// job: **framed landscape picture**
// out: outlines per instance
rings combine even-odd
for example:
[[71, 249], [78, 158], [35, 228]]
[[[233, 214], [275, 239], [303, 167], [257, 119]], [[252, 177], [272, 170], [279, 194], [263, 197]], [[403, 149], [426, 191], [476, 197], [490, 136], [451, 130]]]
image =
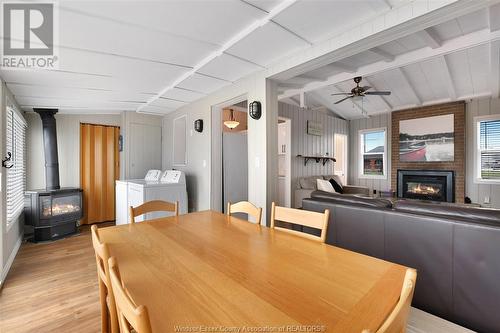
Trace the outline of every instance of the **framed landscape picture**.
[[437, 116], [405, 120], [401, 120], [399, 126], [399, 151], [400, 161], [405, 162], [441, 162], [454, 161], [454, 114]]

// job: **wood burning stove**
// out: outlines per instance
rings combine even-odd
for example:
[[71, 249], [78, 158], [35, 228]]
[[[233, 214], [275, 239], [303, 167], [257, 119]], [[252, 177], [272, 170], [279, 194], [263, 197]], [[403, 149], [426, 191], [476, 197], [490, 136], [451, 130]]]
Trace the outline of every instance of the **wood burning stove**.
[[65, 188], [57, 190], [32, 190], [26, 192], [25, 201], [25, 223], [34, 227], [34, 241], [43, 241], [57, 239], [77, 232], [77, 225], [76, 221], [80, 220], [83, 216], [82, 190], [77, 188]]
[[398, 197], [403, 198], [426, 200], [433, 201], [454, 202], [454, 175], [453, 171], [441, 171], [419, 170], [398, 170], [397, 186], [398, 192], [397, 191]]
[[25, 210], [26, 224], [32, 226], [34, 230], [34, 234], [33, 241], [37, 242], [58, 239], [78, 232], [78, 222], [83, 216], [82, 190], [78, 188], [60, 188], [59, 181], [59, 171], [57, 146], [56, 123], [54, 115], [58, 109], [34, 109], [35, 112], [39, 114], [42, 120], [43, 130], [43, 138], [45, 161], [46, 189], [42, 190], [32, 190], [26, 191], [25, 198]]

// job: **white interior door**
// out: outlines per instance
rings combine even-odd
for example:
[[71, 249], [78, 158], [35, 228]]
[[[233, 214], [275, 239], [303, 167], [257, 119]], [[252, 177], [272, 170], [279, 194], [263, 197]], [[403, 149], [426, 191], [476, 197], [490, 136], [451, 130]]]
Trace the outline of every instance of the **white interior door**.
[[343, 184], [347, 184], [347, 135], [341, 134], [334, 134], [334, 156], [336, 160], [334, 164], [334, 174], [340, 177]]
[[129, 166], [129, 178], [134, 179], [143, 178], [149, 169], [161, 169], [162, 165], [161, 136], [161, 127], [152, 125], [133, 123], [130, 127], [130, 136], [129, 143], [130, 147]]
[[244, 201], [248, 201], [248, 153], [247, 136], [246, 132], [232, 133], [225, 132], [223, 135], [223, 192], [224, 208], [228, 201], [233, 202]]

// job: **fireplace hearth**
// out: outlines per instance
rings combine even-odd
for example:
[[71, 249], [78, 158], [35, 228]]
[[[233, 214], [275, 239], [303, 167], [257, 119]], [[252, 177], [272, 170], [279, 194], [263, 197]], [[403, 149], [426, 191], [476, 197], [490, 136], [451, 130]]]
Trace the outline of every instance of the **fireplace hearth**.
[[447, 202], [454, 202], [454, 171], [441, 171], [419, 170], [398, 170], [397, 193], [399, 198], [403, 198]]

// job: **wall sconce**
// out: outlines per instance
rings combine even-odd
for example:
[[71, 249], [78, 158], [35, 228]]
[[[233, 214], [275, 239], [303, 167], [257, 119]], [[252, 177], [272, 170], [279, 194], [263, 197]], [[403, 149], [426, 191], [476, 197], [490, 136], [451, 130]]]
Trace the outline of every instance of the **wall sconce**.
[[255, 101], [249, 104], [249, 113], [251, 117], [252, 118], [256, 120], [260, 119], [261, 115], [261, 103], [257, 101]]
[[201, 133], [203, 130], [203, 119], [198, 119], [194, 121], [194, 127], [195, 131]]

